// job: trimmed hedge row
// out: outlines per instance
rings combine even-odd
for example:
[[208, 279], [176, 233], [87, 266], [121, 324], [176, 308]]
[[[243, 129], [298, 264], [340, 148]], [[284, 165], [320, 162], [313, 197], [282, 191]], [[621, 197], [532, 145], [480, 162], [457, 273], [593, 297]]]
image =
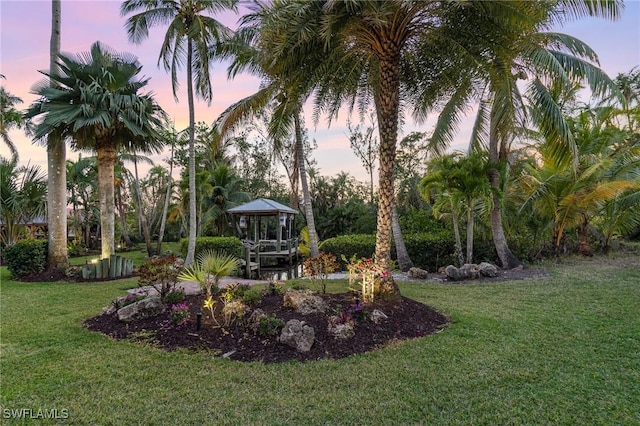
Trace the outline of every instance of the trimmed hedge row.
[[48, 240], [23, 240], [13, 245], [6, 247], [3, 252], [3, 258], [13, 278], [17, 279], [42, 272], [46, 268], [48, 247]]
[[[444, 231], [430, 234], [412, 234], [404, 236], [405, 244], [410, 257], [415, 266], [433, 272], [437, 271], [440, 267], [452, 264], [457, 264], [454, 247], [455, 247], [453, 233]], [[349, 260], [353, 255], [357, 258], [365, 258], [372, 257], [375, 251], [375, 235], [363, 234], [340, 236], [325, 240], [319, 247], [320, 251], [333, 254], [339, 262], [341, 270], [346, 270], [346, 265], [342, 258], [342, 254]], [[474, 241], [474, 262], [488, 261], [496, 264], [497, 258], [492, 243], [485, 241]], [[391, 243], [391, 253], [392, 259], [396, 259], [395, 244]]]
[[[201, 250], [212, 250], [221, 253], [225, 253], [241, 258], [243, 257], [243, 248], [241, 240], [235, 237], [200, 237], [196, 239], [196, 246], [195, 251], [196, 259]], [[180, 240], [181, 248], [181, 253], [183, 257], [186, 257], [188, 246], [188, 238], [184, 238]]]

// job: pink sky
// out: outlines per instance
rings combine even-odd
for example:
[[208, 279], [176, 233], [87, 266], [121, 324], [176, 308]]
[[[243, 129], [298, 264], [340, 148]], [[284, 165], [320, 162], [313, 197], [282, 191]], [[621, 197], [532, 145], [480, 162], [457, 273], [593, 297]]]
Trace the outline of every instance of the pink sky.
[[[61, 48], [62, 52], [77, 53], [87, 51], [92, 43], [98, 40], [119, 52], [128, 52], [136, 55], [143, 66], [142, 74], [151, 78], [148, 88], [155, 93], [157, 101], [176, 123], [176, 128], [180, 130], [189, 125], [184, 73], [178, 76], [180, 82], [179, 103], [175, 103], [172, 95], [170, 79], [164, 70], [157, 67], [158, 54], [165, 28], [155, 28], [143, 45], [129, 44], [124, 27], [125, 18], [121, 18], [119, 13], [120, 1], [74, 1], [62, 0], [62, 17]], [[0, 0], [1, 32], [0, 57], [0, 72], [7, 78], [0, 83], [11, 93], [22, 98], [24, 102], [19, 108], [25, 108], [36, 99], [30, 92], [31, 86], [43, 77], [38, 71], [48, 68], [51, 7], [50, 1]], [[602, 67], [612, 78], [640, 64], [640, 1], [627, 1], [622, 18], [615, 22], [588, 18], [565, 25], [561, 30], [586, 42], [599, 54]], [[346, 112], [328, 129], [325, 122], [319, 122], [315, 130], [311, 119], [307, 119], [310, 137], [317, 140], [318, 148], [314, 153], [321, 175], [333, 175], [344, 170], [363, 181], [368, 178], [360, 162], [350, 150], [345, 124], [347, 116]], [[203, 121], [209, 124], [230, 104], [254, 92], [258, 87], [258, 79], [244, 75], [230, 81], [226, 79], [226, 66], [218, 63], [214, 65], [212, 80], [214, 97], [210, 107], [201, 102], [196, 105], [196, 121]], [[11, 131], [10, 136], [18, 148], [21, 162], [41, 165], [46, 171], [46, 153], [43, 147], [35, 145], [20, 131]], [[453, 148], [457, 150], [466, 146], [472, 119], [472, 114], [465, 120]], [[425, 131], [431, 129], [435, 121], [435, 113], [420, 128], [407, 123], [404, 131], [415, 130]], [[235, 29], [238, 15], [228, 14], [217, 18]], [[0, 153], [8, 158], [8, 149], [2, 143]], [[166, 155], [153, 157], [157, 163], [165, 165], [162, 160]], [[68, 151], [68, 158], [75, 160], [77, 153]], [[312, 108], [307, 108], [308, 116]]]

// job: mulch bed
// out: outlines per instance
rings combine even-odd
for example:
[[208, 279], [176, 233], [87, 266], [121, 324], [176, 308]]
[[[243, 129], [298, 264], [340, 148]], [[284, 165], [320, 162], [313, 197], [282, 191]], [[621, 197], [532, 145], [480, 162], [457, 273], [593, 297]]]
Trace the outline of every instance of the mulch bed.
[[[275, 316], [285, 322], [291, 319], [299, 319], [315, 329], [315, 341], [309, 352], [301, 352], [277, 341], [277, 336], [262, 336], [239, 320], [226, 328], [214, 327], [209, 309], [202, 309], [202, 324], [200, 330], [196, 330], [196, 312], [203, 306], [204, 295], [187, 296], [185, 302], [189, 307], [191, 316], [187, 324], [178, 327], [168, 325], [168, 314], [127, 323], [119, 321], [115, 313], [98, 315], [85, 321], [84, 325], [91, 330], [103, 333], [115, 339], [127, 339], [153, 345], [168, 350], [183, 348], [198, 351], [207, 351], [237, 361], [260, 361], [266, 363], [282, 362], [291, 360], [306, 361], [322, 359], [336, 359], [374, 350], [395, 341], [421, 337], [441, 331], [448, 322], [448, 318], [422, 303], [403, 297], [397, 302], [378, 302], [364, 306], [369, 313], [378, 308], [389, 317], [378, 324], [368, 320], [357, 322], [354, 336], [345, 340], [336, 339], [327, 331], [328, 317], [349, 308], [354, 301], [353, 293], [320, 295], [329, 307], [325, 312], [303, 315], [283, 306], [283, 295], [264, 295], [259, 303], [250, 309], [261, 308], [266, 314]], [[223, 305], [219, 301], [216, 306]]]

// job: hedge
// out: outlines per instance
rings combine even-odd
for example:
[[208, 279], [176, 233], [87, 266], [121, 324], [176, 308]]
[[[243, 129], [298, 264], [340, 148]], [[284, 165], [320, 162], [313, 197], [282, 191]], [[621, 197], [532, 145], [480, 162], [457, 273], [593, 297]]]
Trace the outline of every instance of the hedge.
[[24, 240], [5, 248], [3, 254], [3, 258], [13, 278], [17, 279], [42, 272], [46, 268], [48, 245], [47, 240], [38, 239], [40, 240]]
[[[239, 258], [243, 258], [243, 249], [242, 242], [237, 237], [200, 237], [196, 239], [195, 256], [197, 257], [202, 250], [212, 250], [217, 252], [230, 254]], [[183, 257], [186, 257], [188, 246], [188, 239], [184, 238], [180, 240], [181, 248], [181, 253]]]
[[[458, 263], [455, 254], [455, 240], [452, 232], [443, 231], [429, 234], [414, 234], [404, 235], [405, 244], [410, 257], [415, 266], [431, 272], [437, 271], [440, 267]], [[342, 258], [342, 254], [349, 260], [353, 255], [357, 258], [365, 258], [372, 257], [375, 251], [375, 235], [360, 234], [340, 236], [328, 239], [321, 243], [319, 251], [334, 254], [339, 261], [341, 270], [346, 270], [346, 266]], [[474, 241], [474, 262], [488, 261], [494, 263], [498, 260], [492, 243], [483, 241]], [[395, 248], [392, 240], [391, 247], [391, 253], [392, 259], [397, 259]], [[463, 244], [463, 251], [466, 249]]]

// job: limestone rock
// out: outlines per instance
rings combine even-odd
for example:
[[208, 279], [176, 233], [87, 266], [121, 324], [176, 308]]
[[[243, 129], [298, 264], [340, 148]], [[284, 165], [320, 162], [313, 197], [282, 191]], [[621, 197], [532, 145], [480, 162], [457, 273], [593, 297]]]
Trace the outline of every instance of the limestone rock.
[[408, 274], [408, 278], [417, 279], [427, 279], [428, 277], [428, 271], [425, 270], [420, 268], [414, 267], [413, 267], [409, 269]]
[[117, 312], [118, 318], [122, 321], [129, 322], [138, 319], [153, 317], [165, 312], [165, 306], [162, 302], [159, 296], [151, 296], [121, 308]]
[[288, 289], [284, 295], [284, 306], [293, 308], [298, 312], [304, 315], [320, 312], [325, 312], [326, 308], [326, 305], [322, 299], [309, 290], [300, 290]]
[[279, 339], [280, 342], [294, 348], [300, 352], [308, 352], [311, 348], [315, 339], [315, 334], [314, 330], [311, 326], [306, 325], [304, 321], [300, 321], [296, 319], [291, 319], [286, 323], [281, 332]]
[[[334, 326], [330, 326], [328, 330], [331, 335], [336, 339], [345, 340], [350, 338], [355, 335], [353, 324], [348, 322], [346, 323], [338, 324]], [[331, 320], [330, 323], [331, 325]]]
[[378, 309], [374, 309], [372, 313], [371, 311], [370, 318], [373, 323], [378, 324], [388, 319], [388, 316], [382, 311]]
[[465, 264], [460, 268], [466, 270], [467, 270], [469, 274], [471, 279], [478, 279], [480, 276], [480, 270], [477, 264]]
[[496, 277], [498, 274], [498, 268], [494, 265], [490, 263], [486, 262], [481, 262], [478, 266], [481, 275], [487, 277]]

